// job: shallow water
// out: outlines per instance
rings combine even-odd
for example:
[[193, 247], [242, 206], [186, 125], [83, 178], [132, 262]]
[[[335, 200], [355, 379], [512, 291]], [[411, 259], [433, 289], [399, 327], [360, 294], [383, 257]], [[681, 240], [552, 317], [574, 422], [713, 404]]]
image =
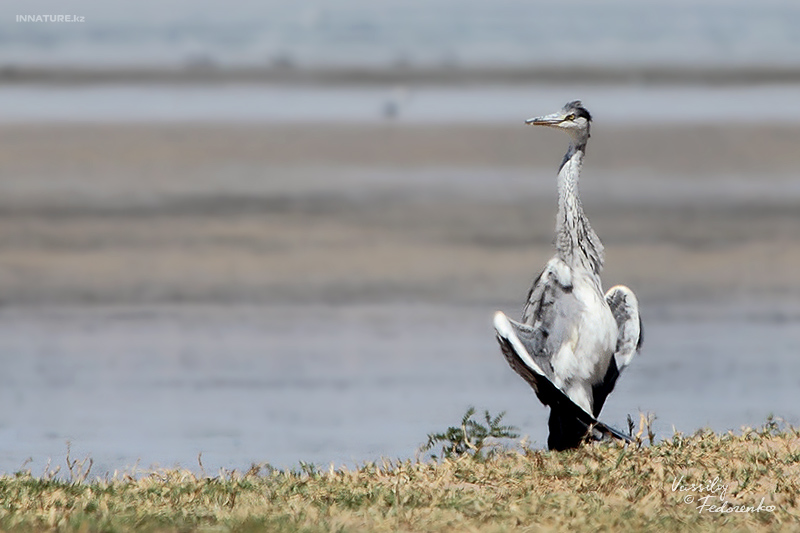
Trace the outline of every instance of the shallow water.
[[[45, 86], [38, 85], [0, 86], [0, 116], [5, 123], [109, 122], [160, 123], [189, 122], [254, 123], [387, 123], [386, 106], [395, 107], [394, 122], [417, 124], [438, 123], [462, 123], [518, 125], [533, 115], [547, 113], [559, 108], [568, 100], [581, 99], [591, 110], [596, 121], [606, 124], [658, 125], [663, 124], [797, 124], [800, 120], [797, 84], [730, 86], [671, 86], [574, 84], [552, 85], [420, 87], [411, 89], [402, 87], [302, 87], [234, 83], [223, 85], [174, 86], [157, 84], [149, 85]], [[774, 113], [765, 108], [765, 102], [781, 102], [781, 113]]]
[[[140, 467], [181, 465], [198, 471], [198, 453], [208, 473], [221, 467], [242, 469], [257, 461], [281, 467], [294, 467], [300, 462], [352, 464], [383, 457], [413, 457], [426, 434], [456, 423], [469, 405], [494, 412], [507, 411], [506, 421], [519, 427], [539, 447], [546, 441], [546, 412], [526, 384], [508, 368], [496, 347], [491, 328], [492, 306], [459, 307], [400, 305], [335, 307], [282, 307], [78, 309], [6, 309], [0, 317], [0, 460], [0, 472], [14, 472], [25, 464], [37, 475], [49, 461], [62, 466], [69, 441], [73, 457], [92, 456], [95, 474]], [[670, 437], [674, 428], [688, 433], [706, 425], [718, 431], [760, 425], [771, 412], [796, 425], [800, 420], [800, 317], [797, 313], [741, 312], [730, 309], [665, 308], [648, 313], [644, 352], [621, 379], [600, 418], [623, 428], [627, 413], [638, 419], [639, 410], [656, 413], [656, 436]]]

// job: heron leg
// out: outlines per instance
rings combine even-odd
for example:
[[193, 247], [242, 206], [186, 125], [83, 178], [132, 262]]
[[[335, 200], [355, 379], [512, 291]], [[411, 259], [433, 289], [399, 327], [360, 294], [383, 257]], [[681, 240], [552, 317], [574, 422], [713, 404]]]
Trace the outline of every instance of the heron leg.
[[588, 427], [568, 412], [554, 405], [551, 409], [550, 416], [548, 422], [549, 433], [548, 440], [548, 449], [556, 451], [561, 451], [578, 447], [583, 440], [587, 432]]

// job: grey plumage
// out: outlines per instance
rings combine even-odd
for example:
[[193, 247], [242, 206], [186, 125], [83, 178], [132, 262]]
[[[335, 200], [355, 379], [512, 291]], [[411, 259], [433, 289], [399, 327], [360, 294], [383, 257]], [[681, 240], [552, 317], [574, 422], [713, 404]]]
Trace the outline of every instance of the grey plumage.
[[612, 287], [604, 296], [600, 276], [604, 262], [604, 247], [585, 216], [578, 192], [578, 181], [590, 132], [591, 115], [579, 101], [572, 101], [557, 113], [528, 120], [528, 124], [559, 128], [569, 132], [571, 142], [558, 173], [558, 209], [555, 240], [556, 254], [547, 264], [529, 291], [520, 323], [509, 319], [500, 311], [495, 316], [495, 327], [502, 351], [511, 367], [532, 386], [540, 400], [551, 408], [548, 445], [552, 449], [563, 449], [576, 446], [582, 441], [590, 425], [597, 423], [596, 418], [619, 376], [640, 348], [641, 330], [637, 299], [631, 290], [623, 286]]

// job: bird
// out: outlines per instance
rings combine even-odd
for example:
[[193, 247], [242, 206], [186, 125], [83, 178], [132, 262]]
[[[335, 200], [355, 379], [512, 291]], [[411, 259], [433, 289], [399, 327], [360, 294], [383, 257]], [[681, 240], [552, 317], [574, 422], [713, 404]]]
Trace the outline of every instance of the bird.
[[520, 322], [510, 319], [500, 310], [494, 314], [494, 327], [501, 350], [512, 369], [527, 381], [543, 404], [550, 407], [548, 445], [550, 450], [564, 450], [577, 447], [588, 437], [601, 438], [610, 434], [596, 431], [600, 426], [618, 439], [622, 436], [596, 420], [609, 393], [613, 390], [618, 378], [642, 347], [642, 326], [637, 298], [630, 288], [619, 284], [603, 293], [600, 275], [604, 264], [604, 247], [584, 212], [579, 195], [578, 185], [593, 117], [578, 99], [567, 103], [559, 112], [527, 120], [526, 124], [563, 130], [569, 135], [570, 143], [558, 172], [558, 207], [555, 232], [555, 254], [547, 263], [530, 288]]
[[411, 100], [411, 93], [405, 86], [398, 86], [393, 89], [391, 94], [383, 104], [382, 109], [382, 114], [385, 119], [396, 119], [399, 115], [400, 111], [404, 109], [405, 105]]

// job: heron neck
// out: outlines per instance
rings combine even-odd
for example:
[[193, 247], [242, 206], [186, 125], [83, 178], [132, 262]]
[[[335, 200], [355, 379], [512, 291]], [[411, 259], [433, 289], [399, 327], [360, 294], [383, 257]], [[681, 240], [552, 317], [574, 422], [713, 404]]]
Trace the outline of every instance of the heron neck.
[[556, 246], [557, 252], [561, 259], [573, 266], [581, 266], [598, 276], [602, 269], [604, 260], [603, 245], [591, 227], [587, 218], [584, 213], [578, 191], [579, 178], [585, 152], [585, 142], [579, 144], [574, 141], [565, 156], [558, 177], [558, 188], [559, 198], [556, 228]]

